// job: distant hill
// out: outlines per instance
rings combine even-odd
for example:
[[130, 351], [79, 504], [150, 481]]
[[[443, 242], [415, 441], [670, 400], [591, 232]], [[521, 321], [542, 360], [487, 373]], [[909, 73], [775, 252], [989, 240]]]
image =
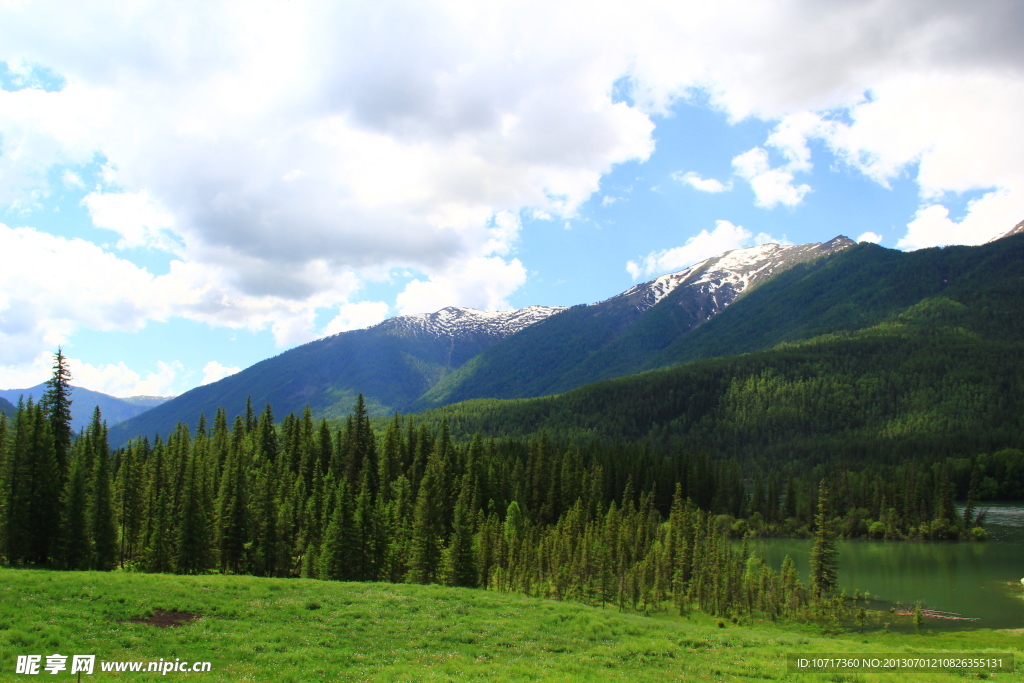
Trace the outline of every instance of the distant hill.
[[[99, 406], [102, 417], [107, 422], [108, 427], [138, 415], [168, 400], [168, 397], [141, 396], [137, 397], [119, 398], [79, 387], [72, 386], [70, 391], [72, 420], [72, 427], [76, 432], [86, 427], [91, 419], [95, 407]], [[45, 383], [24, 389], [0, 390], [0, 399], [15, 404], [22, 396], [27, 401], [30, 396], [37, 402], [46, 391]], [[0, 410], [4, 405], [0, 403]]]
[[15, 406], [5, 398], [0, 397], [0, 412], [5, 412], [9, 415], [13, 415], [15, 408]]

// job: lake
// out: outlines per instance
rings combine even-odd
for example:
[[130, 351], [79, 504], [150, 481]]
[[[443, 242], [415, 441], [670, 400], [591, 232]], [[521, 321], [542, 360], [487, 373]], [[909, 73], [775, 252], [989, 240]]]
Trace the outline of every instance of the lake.
[[[885, 603], [911, 605], [920, 600], [924, 608], [956, 613], [980, 620], [976, 622], [937, 622], [929, 619], [928, 626], [987, 628], [1024, 628], [1024, 594], [1020, 582], [1024, 574], [1024, 503], [1004, 504], [991, 504], [985, 526], [991, 539], [984, 543], [946, 542], [838, 541], [839, 584], [852, 597], [855, 589], [870, 592], [873, 598]], [[779, 569], [786, 554], [793, 556], [805, 583], [808, 575], [811, 540], [777, 539], [756, 539], [749, 542], [750, 553], [757, 552], [774, 568]], [[875, 610], [884, 605], [873, 604]]]

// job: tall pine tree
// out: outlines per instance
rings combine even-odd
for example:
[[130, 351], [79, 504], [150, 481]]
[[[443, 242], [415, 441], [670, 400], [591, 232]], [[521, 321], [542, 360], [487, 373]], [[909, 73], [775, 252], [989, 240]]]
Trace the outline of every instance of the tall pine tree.
[[815, 520], [816, 529], [810, 559], [810, 579], [811, 593], [814, 599], [819, 601], [833, 593], [837, 585], [838, 555], [835, 545], [835, 537], [829, 516], [829, 492], [824, 478], [819, 484], [817, 510]]
[[58, 483], [62, 485], [63, 479], [67, 472], [74, 432], [71, 423], [71, 391], [70, 382], [72, 377], [62, 350], [58, 346], [58, 352], [54, 355], [53, 374], [46, 384], [47, 389], [40, 400], [44, 412], [46, 413], [54, 446], [55, 457], [60, 479]]
[[112, 570], [117, 561], [117, 539], [112, 504], [110, 473], [109, 462], [110, 458], [106, 424], [102, 422], [99, 407], [96, 405], [91, 423], [88, 429], [89, 437], [85, 446], [92, 449], [93, 472], [91, 498], [89, 502], [89, 523], [92, 542], [92, 568], [100, 570]]

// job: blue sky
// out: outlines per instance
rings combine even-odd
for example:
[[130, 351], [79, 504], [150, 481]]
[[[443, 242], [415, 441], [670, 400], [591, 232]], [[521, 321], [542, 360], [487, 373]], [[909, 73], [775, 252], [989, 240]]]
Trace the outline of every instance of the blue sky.
[[722, 251], [767, 241], [820, 242], [841, 234], [899, 249], [982, 243], [1024, 220], [1024, 54], [1016, 37], [1024, 22], [1020, 4], [884, 0], [867, 3], [646, 1], [602, 8], [589, 2], [307, 2], [106, 3], [0, 4], [0, 388], [22, 388], [47, 379], [50, 353], [63, 346], [78, 385], [117, 395], [176, 394], [321, 336], [451, 304], [487, 309], [594, 302]]

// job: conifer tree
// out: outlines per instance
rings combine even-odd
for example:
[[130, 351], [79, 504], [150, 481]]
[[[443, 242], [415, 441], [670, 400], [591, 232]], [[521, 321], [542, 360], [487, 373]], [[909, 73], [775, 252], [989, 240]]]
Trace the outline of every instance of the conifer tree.
[[401, 424], [397, 412], [385, 432], [383, 447], [378, 464], [378, 481], [380, 496], [387, 500], [391, 500], [392, 494], [392, 484], [398, 477], [401, 472], [402, 462], [402, 445]]
[[59, 564], [63, 569], [80, 570], [89, 569], [91, 550], [88, 510], [89, 506], [88, 493], [88, 458], [86, 452], [86, 442], [82, 439], [73, 450], [70, 469], [62, 498], [62, 506], [63, 516], [61, 524], [59, 544]]
[[36, 403], [31, 420], [27, 456], [28, 470], [28, 499], [27, 516], [29, 532], [28, 559], [38, 564], [45, 564], [53, 557], [59, 534], [60, 522], [61, 478], [55, 456], [55, 451], [48, 421], [41, 405]]
[[317, 578], [328, 580], [344, 580], [350, 578], [352, 571], [351, 563], [352, 535], [352, 521], [351, 496], [349, 492], [347, 480], [343, 478], [336, 487], [333, 498], [333, 509], [330, 521], [324, 532], [322, 545], [317, 558]]
[[810, 580], [811, 594], [815, 600], [820, 601], [834, 592], [837, 584], [837, 552], [835, 546], [835, 540], [828, 514], [829, 510], [829, 492], [824, 479], [819, 483], [817, 510], [815, 517], [816, 531], [810, 557]]
[[153, 449], [149, 471], [147, 475], [146, 510], [146, 529], [143, 567], [149, 572], [169, 572], [173, 570], [173, 559], [174, 555], [172, 545], [175, 539], [172, 527], [173, 521], [170, 515], [170, 507], [173, 494], [170, 490], [166, 445], [157, 436]]
[[11, 431], [10, 440], [7, 444], [3, 483], [5, 500], [3, 524], [4, 554], [9, 563], [16, 563], [26, 559], [31, 538], [33, 532], [30, 505], [31, 476], [28, 450], [30, 442], [32, 412], [30, 396], [28, 408], [23, 399], [19, 398]]
[[252, 402], [251, 396], [247, 396], [246, 400], [244, 424], [244, 430], [246, 434], [250, 434], [254, 432], [257, 426], [257, 421]]
[[231, 436], [231, 443], [225, 464], [218, 496], [217, 521], [217, 546], [222, 572], [230, 571], [235, 572], [241, 571], [244, 561], [245, 547], [248, 540], [246, 493], [247, 486], [245, 467], [246, 463], [247, 437], [245, 424], [240, 416], [237, 416]]
[[279, 534], [277, 508], [275, 496], [277, 473], [273, 463], [262, 456], [258, 456], [253, 487], [253, 495], [249, 498], [251, 506], [249, 517], [252, 529], [251, 566], [252, 572], [258, 576], [274, 576], [278, 570], [279, 552]]
[[113, 568], [117, 562], [117, 535], [113, 513], [109, 462], [110, 458], [106, 424], [102, 422], [99, 407], [96, 406], [88, 431], [90, 437], [87, 441], [86, 448], [92, 447], [93, 472], [92, 481], [92, 496], [89, 502], [89, 523], [92, 542], [92, 568], [107, 571]]
[[212, 479], [210, 483], [213, 493], [219, 494], [223, 472], [230, 452], [230, 441], [225, 410], [219, 407], [215, 413], [214, 426], [210, 445], [211, 453]]
[[135, 558], [143, 522], [142, 467], [145, 461], [145, 455], [148, 451], [148, 441], [140, 439], [132, 443], [121, 453], [120, 464], [117, 473], [117, 484], [115, 492], [115, 505], [120, 538], [119, 563], [123, 568], [126, 562]]
[[58, 486], [62, 485], [68, 468], [73, 437], [71, 407], [72, 403], [70, 382], [72, 377], [60, 346], [54, 356], [53, 373], [46, 383], [47, 389], [40, 400], [44, 412], [46, 413], [53, 442], [58, 475]]
[[375, 516], [370, 484], [371, 476], [365, 470], [360, 478], [359, 492], [356, 497], [352, 522], [353, 547], [351, 564], [353, 579], [364, 581], [377, 579], [377, 571], [380, 564], [377, 530], [378, 521]]
[[421, 482], [414, 509], [409, 555], [409, 567], [407, 579], [410, 583], [431, 583], [435, 578], [441, 557], [441, 543], [444, 531], [442, 520], [442, 487], [440, 467], [432, 455], [431, 460]]
[[11, 484], [11, 474], [9, 470], [7, 431], [8, 419], [5, 412], [0, 411], [0, 557], [6, 557], [7, 545], [6, 541], [9, 497], [9, 488]]
[[209, 562], [209, 522], [200, 479], [199, 454], [193, 452], [189, 458], [182, 500], [182, 513], [178, 523], [177, 553], [175, 559], [175, 572], [185, 574], [198, 574], [206, 570]]
[[453, 528], [444, 558], [444, 575], [446, 586], [474, 587], [477, 582], [475, 560], [473, 550], [473, 539], [472, 516], [469, 506], [472, 494], [468, 474], [463, 477], [463, 483], [455, 509]]
[[387, 581], [401, 582], [407, 576], [412, 530], [412, 522], [414, 501], [412, 495], [412, 489], [408, 478], [403, 473], [393, 482], [391, 498], [387, 510], [390, 534], [387, 541], [386, 568]]
[[[322, 536], [322, 528], [325, 505], [324, 496], [326, 486], [324, 474], [317, 474], [314, 478], [312, 486], [312, 493], [305, 506], [302, 535], [299, 541], [301, 556], [301, 566], [300, 573], [303, 578], [314, 578], [318, 576], [319, 569], [318, 558]], [[333, 481], [332, 477], [326, 481]]]

